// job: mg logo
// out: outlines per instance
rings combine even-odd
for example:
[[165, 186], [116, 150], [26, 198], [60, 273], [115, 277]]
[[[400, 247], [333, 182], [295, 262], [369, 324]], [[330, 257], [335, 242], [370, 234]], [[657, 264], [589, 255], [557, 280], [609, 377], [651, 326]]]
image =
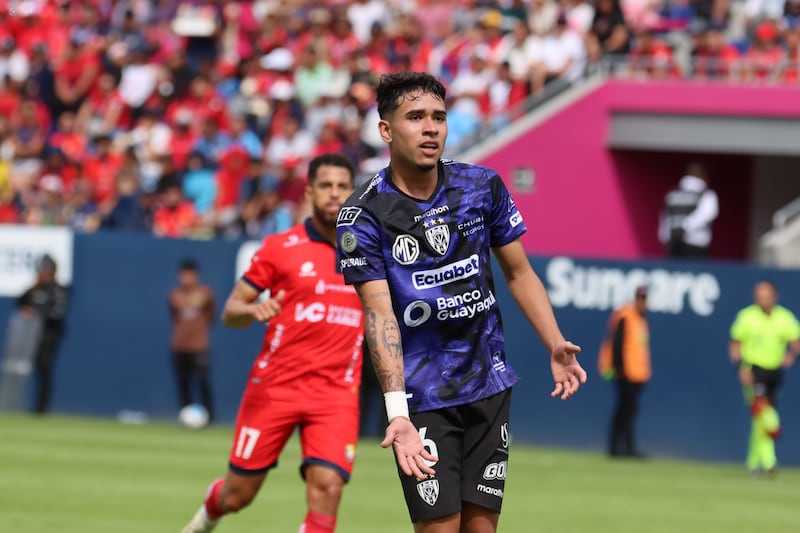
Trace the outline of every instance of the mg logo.
[[411, 235], [403, 234], [405, 235], [398, 235], [392, 247], [392, 256], [400, 265], [408, 265], [412, 264], [418, 259], [420, 250], [418, 241]]
[[322, 321], [326, 315], [326, 308], [324, 304], [316, 302], [306, 306], [301, 303], [296, 305], [295, 314], [295, 318], [296, 322], [308, 321], [313, 323]]

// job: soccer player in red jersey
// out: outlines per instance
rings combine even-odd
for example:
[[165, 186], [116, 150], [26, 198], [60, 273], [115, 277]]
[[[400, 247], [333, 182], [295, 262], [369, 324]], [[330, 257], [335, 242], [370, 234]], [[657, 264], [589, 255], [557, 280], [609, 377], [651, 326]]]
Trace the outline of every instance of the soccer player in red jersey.
[[[336, 262], [336, 222], [340, 206], [354, 190], [354, 171], [348, 160], [337, 154], [323, 154], [310, 161], [306, 195], [312, 207], [312, 217], [283, 233], [267, 236], [241, 279], [235, 285], [225, 305], [222, 319], [227, 326], [244, 328], [256, 321], [268, 324], [262, 348], [252, 367], [239, 408], [226, 478], [214, 481], [209, 487], [204, 503], [194, 517], [183, 529], [183, 533], [198, 533], [212, 531], [223, 515], [240, 510], [251, 503], [295, 428], [299, 426], [303, 458], [301, 472], [305, 480], [308, 512], [299, 531], [306, 533], [329, 533], [334, 531], [341, 492], [352, 470], [359, 427], [359, 391], [362, 363], [363, 321], [360, 301], [354, 289], [346, 284]], [[258, 299], [268, 289], [271, 297]]]

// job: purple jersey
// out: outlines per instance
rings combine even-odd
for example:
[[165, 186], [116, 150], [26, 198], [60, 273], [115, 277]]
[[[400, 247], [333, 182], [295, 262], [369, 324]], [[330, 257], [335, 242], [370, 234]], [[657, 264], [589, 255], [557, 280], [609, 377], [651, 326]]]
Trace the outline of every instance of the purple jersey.
[[338, 257], [346, 282], [350, 284], [381, 279], [388, 281], [402, 339], [406, 384], [411, 411], [418, 412], [465, 404], [489, 397], [510, 387], [519, 380], [506, 361], [501, 318], [496, 298], [490, 259], [490, 248], [506, 245], [519, 237], [527, 230], [522, 218], [501, 178], [489, 168], [442, 159], [439, 164], [439, 182], [433, 195], [427, 200], [415, 199], [399, 191], [392, 182], [389, 168], [384, 169], [352, 195], [341, 209], [337, 223]]

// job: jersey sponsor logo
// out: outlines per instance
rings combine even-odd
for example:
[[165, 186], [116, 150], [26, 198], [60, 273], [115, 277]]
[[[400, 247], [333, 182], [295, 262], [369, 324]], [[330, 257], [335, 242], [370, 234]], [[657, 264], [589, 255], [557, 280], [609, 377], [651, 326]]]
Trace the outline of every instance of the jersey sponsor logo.
[[308, 242], [308, 239], [304, 237], [302, 238], [294, 234], [290, 234], [285, 241], [282, 246], [286, 248], [292, 247]]
[[343, 270], [348, 268], [357, 267], [367, 266], [369, 261], [364, 257], [354, 257], [350, 258], [345, 258], [340, 260], [340, 269]]
[[465, 237], [473, 234], [485, 228], [483, 215], [478, 217], [463, 223], [458, 224], [457, 228], [461, 233]]
[[350, 443], [345, 446], [345, 458], [348, 463], [352, 463], [354, 461], [356, 452], [356, 444]]
[[414, 216], [413, 220], [415, 223], [427, 217], [443, 214], [449, 212], [449, 206], [445, 205], [443, 206], [439, 206], [432, 208], [425, 212]]
[[490, 291], [488, 296], [484, 298], [482, 292], [478, 289], [451, 297], [441, 297], [436, 299], [437, 307], [437, 319], [443, 321], [448, 319], [465, 318], [471, 319], [479, 313], [486, 312], [493, 307], [496, 302], [496, 296]]
[[488, 464], [484, 470], [483, 475], [482, 475], [484, 479], [489, 481], [496, 480], [506, 480], [507, 461], [500, 461], [502, 462]]
[[360, 327], [362, 320], [362, 311], [359, 309], [334, 305], [329, 305], [325, 323], [351, 327], [356, 328]]
[[339, 212], [337, 220], [337, 226], [346, 226], [353, 225], [358, 217], [362, 211], [362, 209], [358, 207], [342, 207]]
[[306, 321], [314, 323], [324, 320], [326, 308], [324, 304], [317, 302], [307, 305], [300, 303], [297, 304], [295, 310], [295, 321], [298, 322]]
[[392, 247], [392, 256], [400, 265], [409, 265], [414, 263], [419, 257], [420, 248], [417, 239], [410, 235], [405, 234], [397, 236]]
[[503, 490], [491, 487], [481, 484], [477, 484], [476, 489], [480, 492], [501, 498], [503, 498]]
[[[496, 298], [492, 291], [485, 297], [479, 289], [448, 297], [440, 297], [436, 299], [436, 318], [440, 321], [452, 319], [474, 318], [477, 314], [489, 311], [496, 304]], [[428, 321], [434, 313], [430, 304], [422, 300], [415, 300], [406, 307], [403, 314], [404, 323], [409, 327], [417, 327]]]
[[444, 219], [440, 217], [429, 222], [422, 224], [426, 227], [431, 226], [429, 229], [425, 230], [425, 236], [430, 246], [440, 255], [445, 255], [449, 247], [450, 235], [449, 226], [446, 224]]
[[357, 247], [358, 241], [356, 234], [352, 231], [345, 231], [342, 235], [340, 239], [340, 245], [345, 252], [350, 253], [354, 251]]
[[512, 227], [515, 227], [522, 223], [523, 221], [521, 213], [519, 211], [515, 211], [509, 218], [509, 222]]
[[329, 324], [340, 325], [357, 328], [361, 326], [362, 312], [360, 309], [342, 306], [332, 305], [327, 305], [319, 302], [315, 302], [308, 305], [297, 303], [295, 310], [295, 322], [301, 322], [305, 321], [313, 323], [324, 321]]
[[360, 201], [362, 199], [370, 193], [372, 189], [374, 189], [377, 185], [381, 183], [383, 179], [380, 175], [375, 175], [368, 186], [365, 190], [359, 197]]
[[467, 258], [435, 269], [420, 271], [412, 273], [412, 281], [415, 288], [419, 290], [433, 288], [469, 278], [476, 275], [480, 272], [480, 266], [478, 254], [474, 254]]
[[492, 357], [493, 361], [492, 368], [497, 372], [505, 372], [506, 368], [506, 364], [502, 357], [502, 353], [498, 351], [494, 353]]
[[315, 293], [321, 295], [327, 292], [331, 292], [349, 294], [356, 294], [355, 288], [349, 285], [337, 284], [333, 284], [327, 283], [323, 280], [320, 279], [317, 283], [315, 287]]
[[425, 480], [417, 484], [417, 490], [419, 495], [424, 502], [431, 506], [434, 506], [439, 497], [439, 483], [437, 479], [428, 479], [430, 480]]
[[310, 261], [306, 261], [301, 265], [299, 273], [299, 277], [313, 277], [317, 276], [314, 263]]
[[405, 324], [409, 327], [416, 327], [426, 322], [430, 317], [432, 313], [431, 307], [427, 302], [420, 300], [415, 300], [408, 305], [404, 311], [403, 318]]

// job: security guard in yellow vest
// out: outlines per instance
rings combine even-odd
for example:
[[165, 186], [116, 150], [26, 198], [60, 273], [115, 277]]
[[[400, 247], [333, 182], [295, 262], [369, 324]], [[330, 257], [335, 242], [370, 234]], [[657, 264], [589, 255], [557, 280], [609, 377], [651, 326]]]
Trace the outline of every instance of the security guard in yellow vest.
[[610, 429], [608, 453], [613, 457], [644, 457], [636, 447], [634, 425], [640, 398], [644, 386], [651, 378], [651, 369], [649, 329], [646, 317], [647, 301], [647, 287], [641, 286], [636, 289], [634, 302], [618, 309], [613, 312], [609, 321], [608, 334], [601, 347], [598, 368], [604, 378], [615, 381], [617, 392], [617, 401]]

